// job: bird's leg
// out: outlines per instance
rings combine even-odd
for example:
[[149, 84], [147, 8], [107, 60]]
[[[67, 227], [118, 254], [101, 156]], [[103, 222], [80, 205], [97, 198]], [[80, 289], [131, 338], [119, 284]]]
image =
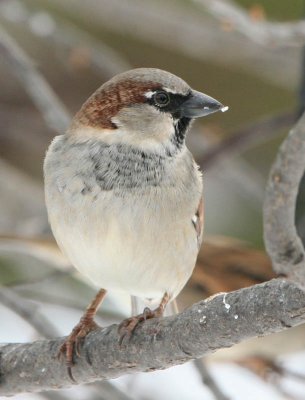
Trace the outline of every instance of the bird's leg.
[[98, 325], [95, 323], [94, 318], [98, 308], [104, 298], [106, 294], [106, 290], [102, 289], [101, 288], [93, 300], [89, 305], [86, 310], [79, 322], [73, 329], [71, 333], [67, 338], [60, 348], [58, 354], [59, 357], [64, 356], [69, 376], [71, 380], [75, 381], [72, 374], [72, 368], [74, 364], [73, 357], [74, 350], [77, 356], [80, 356], [80, 341], [89, 334], [88, 333], [98, 328]]
[[158, 307], [154, 310], [152, 310], [147, 307], [144, 309], [143, 313], [124, 320], [119, 326], [118, 330], [120, 335], [120, 345], [125, 338], [130, 338], [138, 324], [149, 319], [155, 318], [163, 316], [164, 310], [170, 299], [169, 293], [165, 293]]

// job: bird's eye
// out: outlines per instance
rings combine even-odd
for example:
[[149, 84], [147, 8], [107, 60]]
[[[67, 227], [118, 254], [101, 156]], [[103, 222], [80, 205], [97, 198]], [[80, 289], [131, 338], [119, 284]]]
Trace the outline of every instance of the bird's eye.
[[170, 98], [168, 93], [164, 91], [159, 91], [154, 94], [154, 100], [155, 104], [161, 107], [164, 107], [168, 105], [170, 101]]

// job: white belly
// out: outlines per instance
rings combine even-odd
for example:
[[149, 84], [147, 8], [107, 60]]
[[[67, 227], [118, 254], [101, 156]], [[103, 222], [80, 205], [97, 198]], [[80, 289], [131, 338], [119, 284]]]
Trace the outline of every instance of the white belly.
[[[94, 194], [85, 196], [80, 200], [67, 204], [61, 193], [55, 190], [47, 196], [49, 216], [52, 229], [58, 243], [76, 268], [96, 285], [109, 290], [117, 290], [124, 291], [132, 295], [144, 298], [160, 299], [166, 291], [174, 298], [181, 290], [190, 276], [194, 267], [198, 250], [196, 233], [191, 221], [195, 209], [194, 205], [197, 199], [193, 199], [194, 204], [185, 204], [184, 199], [177, 199], [177, 191], [168, 192], [164, 195], [163, 208], [160, 207], [160, 193], [158, 197], [155, 188], [145, 195], [125, 198], [113, 197], [112, 191], [101, 194], [93, 201]], [[52, 195], [52, 203], [48, 200]]]

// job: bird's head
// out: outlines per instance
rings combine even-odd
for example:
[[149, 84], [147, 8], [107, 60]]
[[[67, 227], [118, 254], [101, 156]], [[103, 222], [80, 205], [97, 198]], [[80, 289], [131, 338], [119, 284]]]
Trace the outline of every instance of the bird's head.
[[186, 131], [193, 119], [226, 109], [221, 103], [211, 97], [191, 89], [187, 83], [175, 75], [158, 69], [148, 68], [140, 68], [125, 72], [114, 77], [99, 88], [84, 104], [76, 115], [70, 128], [70, 132], [80, 136], [91, 137], [112, 143], [117, 142], [126, 143], [148, 149], [160, 145], [164, 147], [171, 146], [181, 147], [184, 143]]

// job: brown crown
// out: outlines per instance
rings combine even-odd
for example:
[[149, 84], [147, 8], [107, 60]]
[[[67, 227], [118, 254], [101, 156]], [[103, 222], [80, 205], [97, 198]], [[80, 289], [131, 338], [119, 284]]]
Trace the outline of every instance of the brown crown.
[[145, 93], [150, 90], [154, 90], [160, 87], [160, 84], [147, 81], [143, 82], [132, 80], [127, 80], [104, 85], [100, 88], [85, 102], [80, 110], [75, 116], [75, 120], [82, 125], [105, 129], [117, 129], [116, 125], [110, 120], [123, 108], [134, 104], [145, 103], [147, 100]]

